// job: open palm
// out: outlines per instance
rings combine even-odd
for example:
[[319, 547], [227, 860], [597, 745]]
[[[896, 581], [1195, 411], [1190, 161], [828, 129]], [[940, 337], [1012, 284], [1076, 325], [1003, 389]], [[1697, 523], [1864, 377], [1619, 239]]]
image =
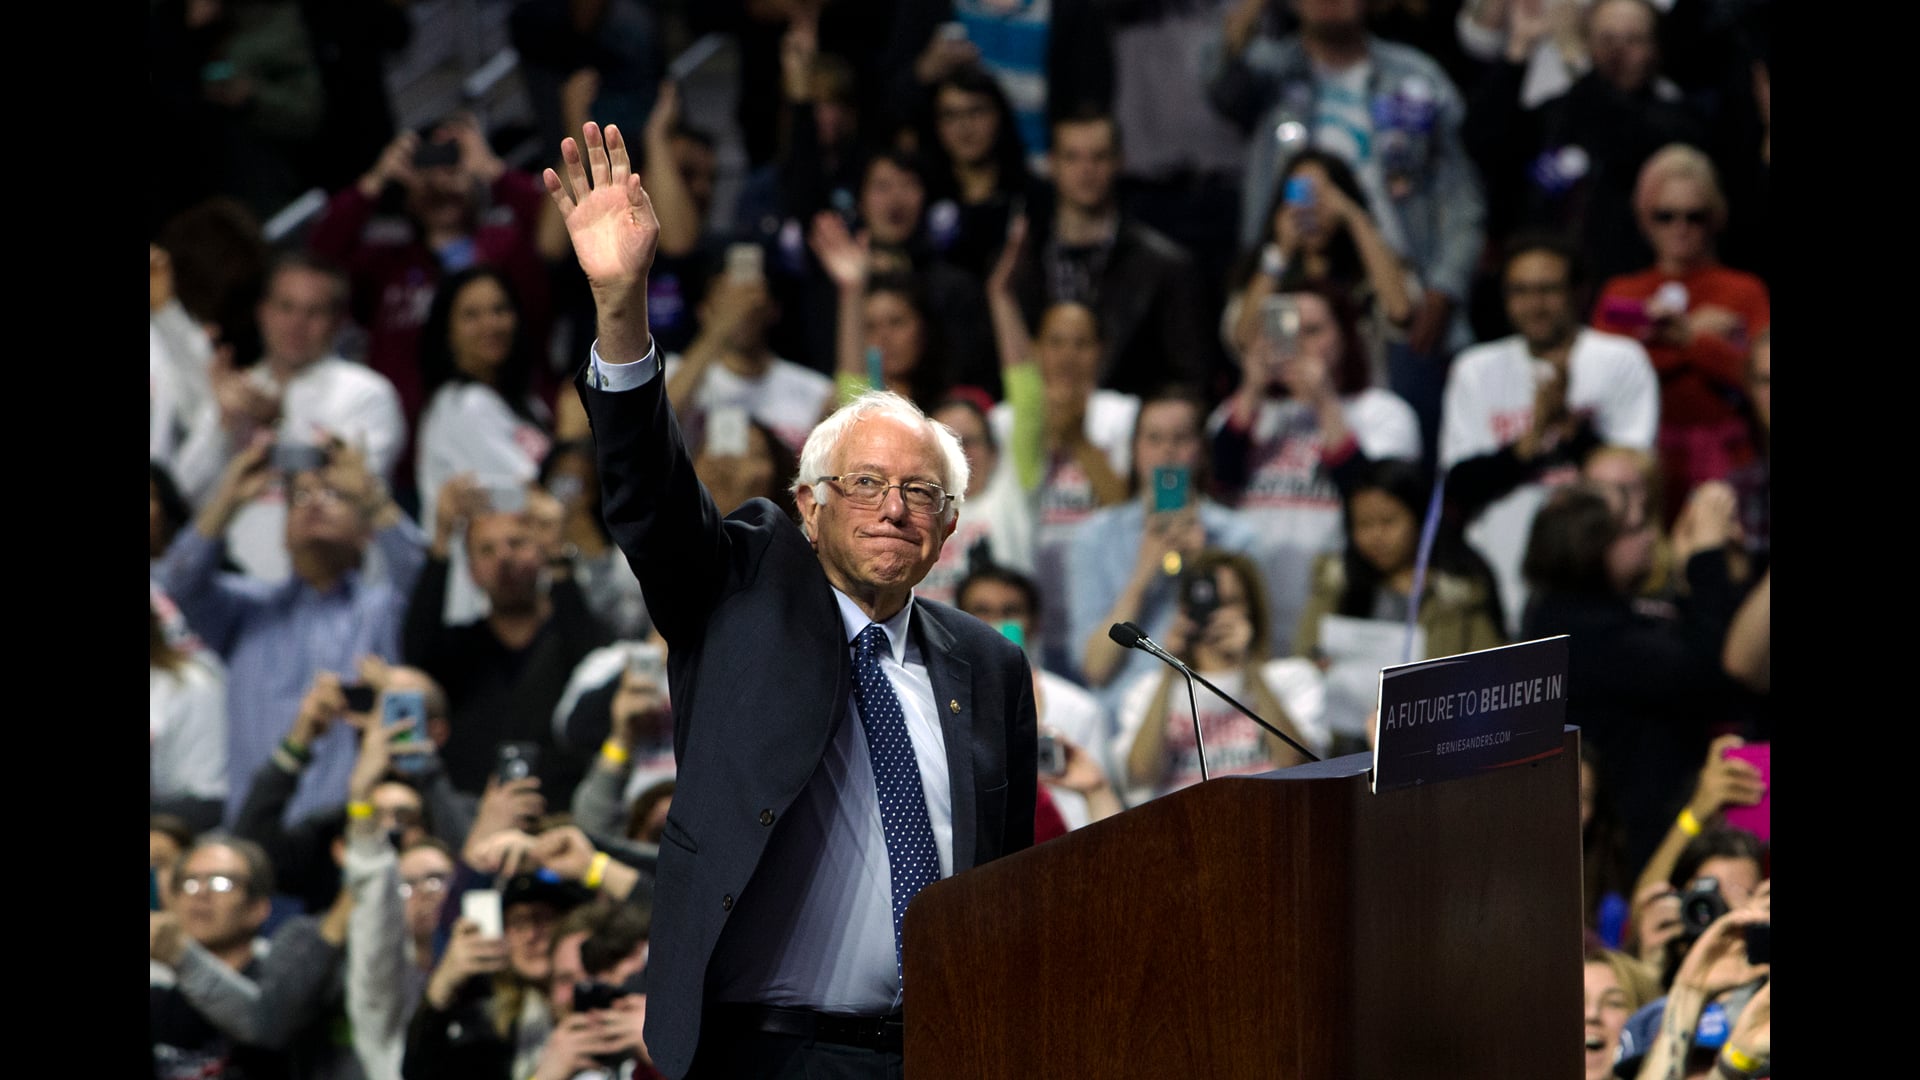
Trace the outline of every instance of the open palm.
[[565, 182], [551, 167], [542, 174], [547, 189], [563, 217], [579, 264], [596, 290], [618, 290], [643, 284], [656, 250], [659, 225], [650, 200], [632, 166], [619, 128], [609, 125], [604, 132], [591, 121], [583, 126], [584, 148], [571, 137], [562, 141], [562, 156], [566, 173]]

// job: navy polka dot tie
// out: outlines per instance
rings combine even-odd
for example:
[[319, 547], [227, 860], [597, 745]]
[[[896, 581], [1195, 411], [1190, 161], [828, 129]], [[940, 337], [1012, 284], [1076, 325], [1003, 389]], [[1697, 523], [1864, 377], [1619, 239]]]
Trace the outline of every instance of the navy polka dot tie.
[[915, 755], [900, 702], [879, 658], [890, 646], [886, 632], [879, 624], [869, 624], [855, 639], [854, 698], [862, 718], [878, 794], [891, 877], [892, 913], [896, 950], [896, 971], [903, 981], [902, 928], [905, 908], [919, 890], [940, 876], [938, 854]]

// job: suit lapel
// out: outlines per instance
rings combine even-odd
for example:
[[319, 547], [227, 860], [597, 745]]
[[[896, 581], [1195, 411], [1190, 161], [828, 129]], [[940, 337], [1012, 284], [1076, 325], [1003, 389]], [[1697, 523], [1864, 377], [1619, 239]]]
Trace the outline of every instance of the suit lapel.
[[952, 794], [953, 832], [953, 863], [955, 873], [973, 867], [977, 861], [977, 811], [973, 759], [973, 713], [971, 665], [954, 654], [954, 640], [950, 632], [934, 618], [928, 604], [916, 604], [914, 623], [918, 628], [944, 736]]

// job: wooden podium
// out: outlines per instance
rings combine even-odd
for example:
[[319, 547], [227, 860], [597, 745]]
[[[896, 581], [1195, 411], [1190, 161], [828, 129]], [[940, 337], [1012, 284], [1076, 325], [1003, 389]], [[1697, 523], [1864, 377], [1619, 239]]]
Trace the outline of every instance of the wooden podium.
[[1462, 779], [1373, 795], [1368, 789], [1369, 755], [1355, 755], [1254, 777], [1214, 779], [926, 888], [914, 901], [905, 923], [906, 1073], [910, 1080], [1057, 1077], [1543, 1080], [1581, 1075], [1581, 886], [1576, 729], [1566, 728], [1558, 756]]

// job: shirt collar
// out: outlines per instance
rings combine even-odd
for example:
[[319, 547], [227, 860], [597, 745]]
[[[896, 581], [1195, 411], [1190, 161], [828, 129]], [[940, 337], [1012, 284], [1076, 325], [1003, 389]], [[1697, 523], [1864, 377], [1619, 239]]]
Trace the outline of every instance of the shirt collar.
[[[880, 624], [887, 633], [890, 650], [895, 661], [904, 667], [907, 642], [907, 632], [914, 607], [914, 599], [911, 593], [908, 601], [897, 614]], [[834, 593], [844, 625], [846, 641], [851, 644], [866, 627], [873, 622], [850, 597], [836, 588]]]

